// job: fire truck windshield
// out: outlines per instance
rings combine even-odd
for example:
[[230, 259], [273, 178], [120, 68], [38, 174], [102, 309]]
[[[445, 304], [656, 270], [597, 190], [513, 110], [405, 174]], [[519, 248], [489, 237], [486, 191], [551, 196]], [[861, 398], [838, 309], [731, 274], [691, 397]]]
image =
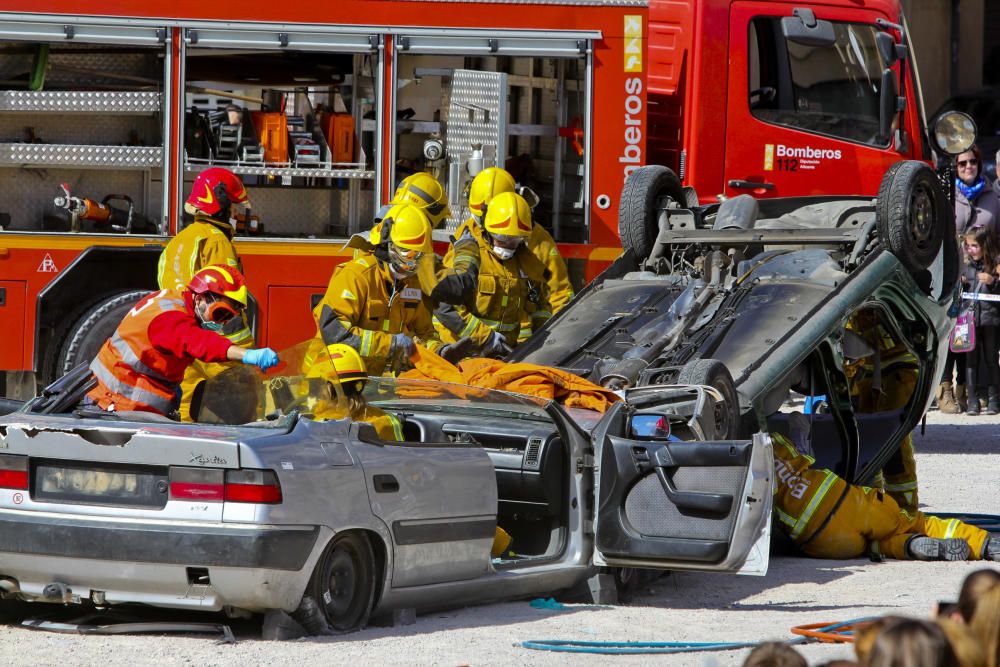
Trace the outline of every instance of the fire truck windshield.
[[750, 106], [753, 115], [763, 121], [871, 145], [885, 145], [879, 137], [879, 104], [882, 71], [885, 67], [876, 47], [876, 27], [858, 23], [833, 23], [836, 41], [829, 45], [805, 45], [788, 41], [782, 36], [779, 18], [756, 18], [750, 24], [750, 70], [749, 74]]

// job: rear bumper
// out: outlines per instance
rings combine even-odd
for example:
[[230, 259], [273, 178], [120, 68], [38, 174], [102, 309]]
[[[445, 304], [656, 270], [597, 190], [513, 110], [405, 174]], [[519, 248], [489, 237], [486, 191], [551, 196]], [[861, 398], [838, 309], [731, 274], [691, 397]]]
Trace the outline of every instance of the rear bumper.
[[[48, 601], [43, 592], [50, 583], [63, 583], [71, 590], [73, 602], [86, 600], [99, 591], [107, 604], [138, 603], [167, 607], [216, 611], [228, 606], [255, 611], [274, 609], [294, 610], [298, 605], [322, 549], [333, 533], [321, 526], [199, 525], [187, 522], [162, 522], [89, 520], [75, 517], [0, 512], [0, 577], [16, 580], [21, 596], [31, 600]], [[199, 568], [198, 577], [192, 577], [191, 568]], [[207, 574], [208, 584], [201, 583]]]
[[20, 513], [15, 517], [0, 515], [0, 550], [10, 553], [116, 561], [141, 562], [207, 567], [216, 566], [286, 570], [300, 570], [313, 549], [319, 533], [318, 526], [199, 525], [194, 524], [148, 523], [139, 521], [117, 522], [46, 516], [32, 516], [28, 513]]

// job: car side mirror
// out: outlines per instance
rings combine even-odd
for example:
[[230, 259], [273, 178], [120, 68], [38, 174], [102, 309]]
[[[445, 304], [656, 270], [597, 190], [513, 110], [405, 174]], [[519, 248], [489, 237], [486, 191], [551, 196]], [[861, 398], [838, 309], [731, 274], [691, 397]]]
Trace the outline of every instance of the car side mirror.
[[794, 8], [792, 17], [784, 17], [781, 21], [782, 34], [787, 41], [805, 46], [829, 47], [836, 43], [836, 37], [832, 23], [828, 21], [817, 20], [812, 10], [805, 8]]
[[517, 186], [515, 190], [518, 195], [525, 199], [530, 209], [534, 210], [540, 202], [540, 198], [534, 190], [526, 186]]
[[629, 427], [629, 434], [630, 438], [645, 440], [665, 440], [670, 439], [671, 433], [670, 420], [667, 416], [660, 414], [644, 414], [641, 413], [632, 415]]
[[880, 142], [888, 142], [891, 135], [893, 119], [900, 110], [900, 101], [898, 97], [898, 83], [895, 72], [886, 67], [882, 72], [879, 117], [879, 136]]

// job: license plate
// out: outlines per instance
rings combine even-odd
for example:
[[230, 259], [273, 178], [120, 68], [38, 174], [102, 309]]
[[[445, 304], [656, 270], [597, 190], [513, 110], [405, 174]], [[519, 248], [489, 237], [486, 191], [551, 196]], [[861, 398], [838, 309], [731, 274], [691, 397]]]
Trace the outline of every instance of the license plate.
[[169, 489], [168, 472], [166, 468], [152, 467], [101, 467], [43, 463], [36, 463], [32, 498], [41, 501], [160, 508], [166, 505]]

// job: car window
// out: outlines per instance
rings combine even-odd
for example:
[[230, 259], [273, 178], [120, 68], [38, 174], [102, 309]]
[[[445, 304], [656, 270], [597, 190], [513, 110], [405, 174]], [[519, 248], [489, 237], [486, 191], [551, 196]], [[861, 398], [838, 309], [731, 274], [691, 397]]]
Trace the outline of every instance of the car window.
[[878, 139], [881, 78], [884, 65], [876, 46], [874, 26], [856, 23], [833, 23], [836, 42], [828, 46], [808, 46], [787, 41], [782, 35], [779, 17], [759, 17], [751, 20], [749, 38], [749, 102], [751, 113], [762, 121], [872, 145], [887, 145]]

